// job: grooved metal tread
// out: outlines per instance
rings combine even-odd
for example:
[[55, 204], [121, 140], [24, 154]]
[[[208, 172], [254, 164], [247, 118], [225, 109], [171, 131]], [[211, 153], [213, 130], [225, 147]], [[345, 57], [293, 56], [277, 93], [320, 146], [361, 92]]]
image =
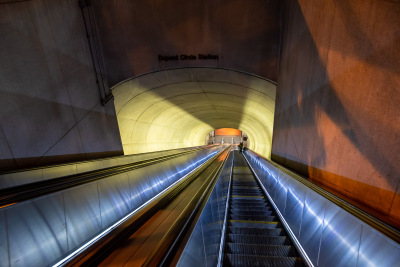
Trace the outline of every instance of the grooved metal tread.
[[228, 216], [228, 224], [223, 263], [224, 266], [304, 266], [302, 260], [298, 257], [298, 253], [286, 233], [264, 193], [253, 175], [244, 158], [235, 151], [234, 167], [233, 169], [231, 195]]
[[288, 237], [284, 236], [267, 236], [253, 235], [233, 234], [229, 234], [228, 237], [229, 242], [231, 243], [254, 244], [275, 245], [291, 245], [290, 240]]
[[297, 267], [304, 266], [302, 260], [297, 257], [277, 257], [255, 256], [250, 255], [232, 254], [226, 254], [224, 258], [224, 266], [255, 266], [278, 267]]
[[252, 235], [265, 236], [286, 236], [286, 233], [284, 229], [283, 228], [265, 229], [256, 228], [240, 227], [232, 227], [232, 226], [228, 228], [229, 233], [234, 234]]
[[281, 245], [268, 245], [254, 244], [232, 243], [229, 242], [228, 244], [226, 253], [252, 255], [272, 256], [279, 257], [297, 257], [297, 252], [293, 246]]

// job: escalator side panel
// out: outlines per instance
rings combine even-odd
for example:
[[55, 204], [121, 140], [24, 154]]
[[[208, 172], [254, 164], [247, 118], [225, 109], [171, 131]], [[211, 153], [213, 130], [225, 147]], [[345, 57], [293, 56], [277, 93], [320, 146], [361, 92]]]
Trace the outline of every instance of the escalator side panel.
[[[300, 250], [306, 261], [315, 266], [396, 266], [400, 260], [400, 245], [374, 228], [327, 199], [306, 185], [296, 179], [282, 170], [268, 161], [248, 149], [244, 154], [253, 170], [264, 186], [272, 201], [279, 207], [286, 207], [282, 210], [279, 208], [281, 214], [289, 229], [293, 234], [292, 238], [299, 243]], [[278, 187], [282, 187], [283, 192], [287, 193], [287, 198], [281, 198], [276, 193]]]
[[228, 191], [229, 182], [231, 174], [233, 153], [230, 153], [216, 184], [201, 214], [199, 219], [194, 228], [193, 232], [186, 245], [178, 262], [177, 266], [217, 266], [223, 224], [226, 205], [226, 198]]
[[[65, 190], [0, 208], [0, 212], [5, 215], [4, 226], [9, 242], [2, 243], [0, 251], [6, 251], [11, 258], [10, 266], [45, 266], [55, 263], [100, 233], [123, 216], [139, 207], [160, 190], [160, 185], [167, 187], [172, 181], [162, 174], [157, 174], [166, 172], [155, 164], [150, 166], [156, 169], [150, 173], [155, 175], [154, 181], [147, 175], [142, 176], [143, 172], [135, 170], [127, 173], [91, 182]], [[198, 160], [205, 159], [196, 165], [190, 166], [190, 170], [196, 168], [214, 153], [218, 152], [221, 148], [212, 148], [191, 154]], [[174, 179], [181, 178], [182, 174], [178, 174]], [[165, 181], [159, 180], [159, 177], [164, 177]]]

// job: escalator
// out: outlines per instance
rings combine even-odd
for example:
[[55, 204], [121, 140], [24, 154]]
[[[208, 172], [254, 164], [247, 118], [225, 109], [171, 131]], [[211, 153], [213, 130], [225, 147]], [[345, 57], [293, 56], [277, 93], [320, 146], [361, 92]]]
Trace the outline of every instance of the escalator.
[[235, 150], [230, 199], [225, 244], [223, 266], [304, 266], [303, 262], [269, 202], [251, 171], [244, 157]]

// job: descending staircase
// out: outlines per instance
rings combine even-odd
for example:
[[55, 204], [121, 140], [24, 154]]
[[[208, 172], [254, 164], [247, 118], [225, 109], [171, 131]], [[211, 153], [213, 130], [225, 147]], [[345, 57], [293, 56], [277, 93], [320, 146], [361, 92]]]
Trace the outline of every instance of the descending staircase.
[[304, 266], [302, 261], [297, 252], [290, 239], [287, 235], [268, 200], [262, 191], [246, 162], [242, 155], [235, 151], [230, 204], [223, 266]]

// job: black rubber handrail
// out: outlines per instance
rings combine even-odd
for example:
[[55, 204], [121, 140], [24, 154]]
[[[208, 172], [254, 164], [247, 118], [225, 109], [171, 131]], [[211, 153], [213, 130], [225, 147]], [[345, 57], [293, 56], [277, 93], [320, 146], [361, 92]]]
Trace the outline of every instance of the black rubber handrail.
[[3, 189], [0, 190], [0, 209], [6, 207], [25, 201], [56, 192], [91, 182], [136, 169], [152, 165], [170, 159], [206, 149], [206, 147], [203, 147], [174, 154], [137, 162], [97, 170], [50, 179]]
[[388, 237], [394, 241], [400, 244], [400, 231], [392, 227], [384, 222], [360, 209], [329, 192], [317, 185], [311, 182], [305, 177], [283, 166], [264, 157], [253, 151], [250, 152], [253, 153], [264, 160], [273, 165], [277, 168], [290, 176], [314, 191], [348, 212], [359, 219], [372, 227]]

